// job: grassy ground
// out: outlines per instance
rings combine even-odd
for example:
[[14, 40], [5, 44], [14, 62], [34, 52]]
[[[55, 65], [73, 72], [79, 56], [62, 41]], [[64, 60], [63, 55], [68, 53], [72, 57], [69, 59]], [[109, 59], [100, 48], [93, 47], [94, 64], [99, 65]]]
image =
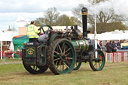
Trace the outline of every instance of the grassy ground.
[[10, 58], [2, 58], [4, 59], [0, 60], [0, 66], [1, 64], [12, 63], [21, 62], [22, 59], [20, 58], [14, 58], [16, 59]]
[[[26, 71], [21, 63], [17, 64], [1, 64], [0, 67], [0, 85], [128, 85], [128, 62], [121, 62], [119, 63], [107, 63], [102, 71], [92, 71], [89, 65], [90, 64], [83, 64], [80, 69], [76, 71], [72, 71], [71, 73], [67, 74], [59, 75], [55, 75], [49, 70], [48, 70], [43, 74], [33, 75], [29, 73]], [[17, 62], [16, 60], [12, 60], [13, 62]], [[5, 60], [8, 62], [10, 62], [10, 60]], [[1, 60], [0, 63], [2, 63]], [[19, 59], [18, 61], [20, 61]]]

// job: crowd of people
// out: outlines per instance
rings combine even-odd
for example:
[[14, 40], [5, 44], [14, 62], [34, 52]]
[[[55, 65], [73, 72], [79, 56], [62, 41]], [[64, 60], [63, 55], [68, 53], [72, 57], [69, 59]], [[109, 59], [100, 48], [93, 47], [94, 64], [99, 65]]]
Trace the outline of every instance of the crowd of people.
[[111, 42], [107, 42], [105, 46], [106, 48], [106, 52], [116, 52], [117, 48], [117, 43], [116, 45], [114, 41], [109, 41]]
[[[121, 43], [125, 42], [123, 41], [117, 40], [119, 41], [107, 41], [105, 45], [104, 44], [105, 50], [105, 51], [109, 53], [112, 52], [116, 52], [118, 50], [116, 49], [121, 49]], [[103, 48], [102, 42], [101, 40], [99, 43], [102, 49], [102, 46]]]

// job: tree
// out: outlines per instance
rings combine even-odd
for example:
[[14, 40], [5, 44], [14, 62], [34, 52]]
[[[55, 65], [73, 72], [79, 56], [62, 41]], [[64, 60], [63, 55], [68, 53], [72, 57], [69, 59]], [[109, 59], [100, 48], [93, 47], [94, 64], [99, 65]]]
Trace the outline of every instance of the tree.
[[73, 14], [75, 16], [70, 18], [75, 22], [73, 23], [77, 24], [75, 25], [82, 26], [82, 22], [81, 21], [82, 19], [81, 10], [84, 6], [84, 4], [79, 4], [78, 7], [72, 9], [72, 12]]
[[45, 23], [45, 18], [37, 18], [35, 21], [35, 25], [38, 26], [44, 25]]
[[[119, 30], [126, 30], [127, 27], [122, 24], [124, 23], [120, 22], [112, 22], [110, 23], [99, 23], [95, 24], [97, 25], [97, 33], [99, 34], [100, 33], [113, 31], [118, 29]], [[94, 33], [94, 28], [92, 27], [88, 29], [91, 33]]]
[[35, 20], [35, 24], [36, 26], [40, 26], [44, 24], [55, 26], [55, 25], [64, 26], [70, 26], [75, 24], [80, 25], [81, 25], [80, 19], [79, 21], [76, 17], [70, 17], [64, 14], [59, 16], [59, 12], [56, 11], [58, 10], [54, 7], [55, 8], [49, 8], [45, 13], [44, 18], [38, 18]]
[[[100, 32], [96, 32], [98, 33], [105, 32], [105, 26], [103, 25], [107, 25], [107, 23], [111, 24], [109, 23], [117, 23], [119, 24], [116, 24], [116, 26], [119, 25], [118, 27], [122, 26], [123, 24], [120, 23], [123, 19], [123, 18], [121, 14], [119, 15], [120, 14], [117, 15], [114, 10], [113, 8], [109, 8], [111, 9], [106, 9], [102, 10], [104, 9], [99, 10], [99, 11], [96, 15], [96, 20], [98, 24], [97, 27], [98, 30], [98, 28], [101, 29], [96, 31], [98, 31]], [[95, 13], [92, 12], [91, 14], [88, 14], [88, 23], [92, 24], [91, 25], [91, 30], [95, 31], [94, 30], [95, 24]], [[72, 12], [74, 15], [75, 16], [77, 16], [80, 20], [81, 18], [81, 10], [84, 5], [80, 4], [79, 5], [79, 6], [73, 9]], [[87, 0], [93, 5], [98, 4], [98, 3], [108, 1], [110, 0]], [[114, 28], [110, 27], [111, 26], [113, 25], [110, 25], [109, 27], [110, 30], [108, 31], [112, 31], [113, 29]], [[122, 29], [124, 29], [125, 26], [124, 25]], [[102, 29], [101, 26], [100, 25], [102, 25]], [[102, 30], [101, 32], [100, 30]]]
[[[114, 9], [105, 9], [107, 10], [102, 11], [104, 10], [100, 10], [98, 14], [96, 14], [96, 19], [97, 23], [106, 23], [117, 22], [121, 22], [123, 18], [121, 17], [123, 16], [115, 14]], [[96, 26], [94, 25], [95, 23], [95, 16], [94, 18], [95, 14], [89, 14], [88, 17], [88, 21], [92, 26], [92, 27]]]
[[[115, 29], [124, 30], [126, 29], [126, 26], [123, 25], [121, 21], [123, 21], [123, 15], [119, 14], [116, 14], [113, 8], [109, 8], [111, 9], [106, 9], [102, 10], [104, 9], [99, 10], [99, 12], [100, 13], [96, 14], [96, 18], [97, 24], [96, 23], [97, 29], [97, 33], [100, 33], [108, 31], [114, 31]], [[94, 20], [95, 22], [94, 18], [95, 14], [93, 13], [94, 14], [89, 14], [88, 16], [88, 20], [89, 22], [92, 26], [89, 30], [93, 32], [94, 32], [95, 23]], [[108, 0], [88, 0], [92, 5], [97, 4], [101, 2], [110, 1]]]
[[88, 2], [92, 4], [96, 4], [101, 2], [110, 1], [108, 0], [88, 0]]
[[57, 19], [58, 19], [59, 13], [55, 7], [51, 8], [50, 8], [44, 13], [45, 23], [46, 24], [53, 26]]
[[84, 6], [84, 4], [79, 4], [78, 7], [72, 9], [72, 12], [76, 19], [77, 18], [81, 20], [82, 19], [81, 10]]
[[75, 25], [82, 26], [82, 24], [80, 20], [78, 18], [74, 17], [70, 17], [70, 19], [74, 24]]
[[57, 19], [56, 25], [63, 26], [69, 26], [74, 25], [74, 22], [70, 19], [71, 18], [64, 14], [60, 16], [59, 15], [58, 21]]

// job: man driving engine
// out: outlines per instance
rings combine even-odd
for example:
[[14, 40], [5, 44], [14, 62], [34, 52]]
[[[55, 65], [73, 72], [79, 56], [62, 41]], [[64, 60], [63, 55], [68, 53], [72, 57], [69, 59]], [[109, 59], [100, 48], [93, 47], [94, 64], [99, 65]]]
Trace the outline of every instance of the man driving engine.
[[40, 31], [38, 31], [38, 28], [34, 25], [34, 21], [31, 21], [31, 22], [27, 29], [27, 35], [29, 38], [29, 42], [37, 42], [38, 40]]

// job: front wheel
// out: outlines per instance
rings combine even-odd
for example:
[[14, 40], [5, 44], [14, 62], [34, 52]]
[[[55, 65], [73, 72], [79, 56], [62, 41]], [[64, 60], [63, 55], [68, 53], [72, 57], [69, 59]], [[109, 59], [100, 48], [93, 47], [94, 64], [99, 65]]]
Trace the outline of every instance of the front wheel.
[[100, 50], [96, 49], [97, 50], [92, 51], [90, 54], [89, 60], [90, 66], [91, 67], [93, 71], [99, 71], [103, 69], [105, 64], [105, 57], [104, 53]]

